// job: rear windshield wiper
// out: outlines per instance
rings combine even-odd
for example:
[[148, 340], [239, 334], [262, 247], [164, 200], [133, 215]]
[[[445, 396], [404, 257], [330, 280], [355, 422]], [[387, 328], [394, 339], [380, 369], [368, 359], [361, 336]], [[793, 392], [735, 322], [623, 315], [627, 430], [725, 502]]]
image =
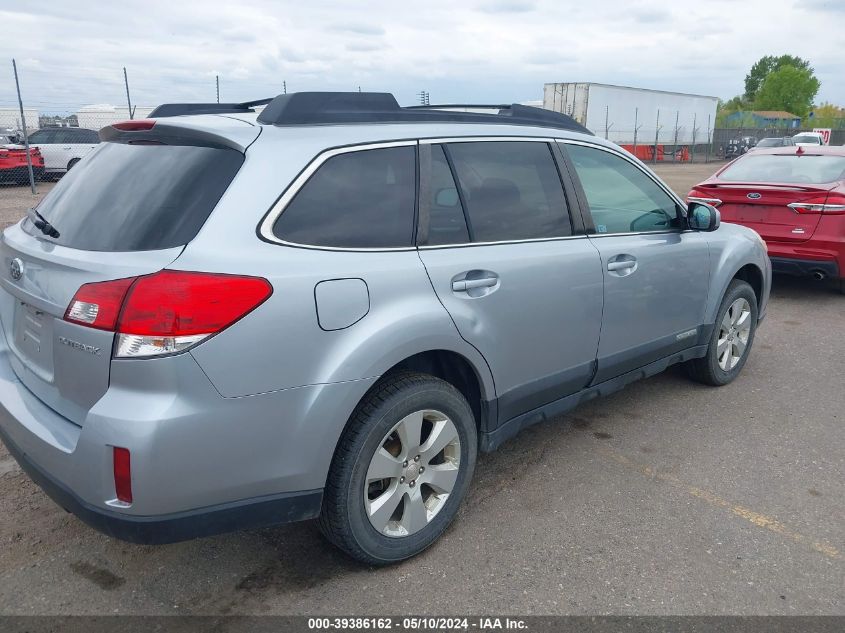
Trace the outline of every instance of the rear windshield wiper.
[[57, 238], [60, 236], [59, 231], [52, 226], [35, 208], [30, 208], [27, 212], [34, 226], [44, 234], [50, 237]]

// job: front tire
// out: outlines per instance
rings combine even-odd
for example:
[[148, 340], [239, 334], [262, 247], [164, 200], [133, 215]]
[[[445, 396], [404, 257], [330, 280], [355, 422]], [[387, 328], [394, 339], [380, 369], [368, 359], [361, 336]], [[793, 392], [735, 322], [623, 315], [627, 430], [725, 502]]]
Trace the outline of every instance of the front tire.
[[722, 300], [706, 355], [701, 358], [690, 361], [686, 364], [689, 376], [699, 382], [713, 386], [721, 386], [732, 382], [739, 374], [746, 362], [752, 346], [757, 327], [758, 307], [755, 293], [747, 282], [735, 279], [730, 284]]
[[451, 384], [427, 374], [404, 372], [382, 379], [364, 398], [358, 406], [340, 440], [334, 456], [325, 490], [319, 526], [328, 540], [357, 560], [372, 565], [385, 565], [409, 558], [421, 552], [437, 540], [454, 518], [471, 480], [477, 456], [477, 434], [474, 417], [467, 401]]

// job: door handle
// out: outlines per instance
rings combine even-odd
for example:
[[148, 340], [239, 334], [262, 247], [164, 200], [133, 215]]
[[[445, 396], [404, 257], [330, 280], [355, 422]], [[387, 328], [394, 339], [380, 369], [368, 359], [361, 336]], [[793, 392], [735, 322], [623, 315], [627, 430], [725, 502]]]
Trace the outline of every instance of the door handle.
[[464, 292], [475, 288], [494, 287], [498, 282], [498, 277], [484, 277], [486, 278], [474, 279], [469, 279], [453, 281], [452, 284], [452, 290], [456, 292]]
[[609, 258], [607, 265], [607, 269], [612, 276], [623, 277], [633, 274], [637, 269], [638, 264], [635, 256], [628, 254], [619, 254]]
[[630, 269], [636, 267], [636, 261], [632, 260], [625, 260], [621, 261], [612, 261], [607, 264], [607, 271], [617, 271]]

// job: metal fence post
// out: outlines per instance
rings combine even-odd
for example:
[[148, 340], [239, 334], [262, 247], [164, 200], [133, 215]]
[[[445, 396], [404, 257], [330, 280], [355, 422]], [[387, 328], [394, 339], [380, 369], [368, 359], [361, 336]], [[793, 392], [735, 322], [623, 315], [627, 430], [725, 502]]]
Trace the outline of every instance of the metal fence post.
[[679, 127], [678, 129], [679, 115], [679, 111], [676, 110], [676, 118], [674, 131], [673, 150], [673, 154], [672, 161], [673, 163], [677, 161], [677, 156], [678, 150], [677, 146], [678, 142], [678, 135]]
[[634, 156], [636, 156], [637, 144], [638, 122], [638, 108], [635, 108], [634, 130], [633, 143], [633, 150]]
[[707, 133], [707, 139], [705, 159], [705, 163], [709, 163], [710, 155], [712, 144], [711, 129], [710, 125], [711, 119], [711, 115], [708, 114]]
[[659, 128], [660, 130], [659, 123], [660, 111], [658, 108], [657, 112], [656, 123], [655, 140], [653, 156], [653, 163], [656, 164], [657, 160], [658, 149], [659, 135]]
[[695, 146], [697, 128], [696, 127], [697, 117], [697, 113], [694, 114], [691, 143], [690, 162], [693, 163], [695, 155]]
[[28, 135], [19, 82], [15, 58], [12, 59], [17, 94], [19, 103], [19, 107], [21, 118], [21, 124], [24, 141], [29, 179], [31, 188], [31, 194], [36, 195], [36, 190], [35, 181], [28, 139]]

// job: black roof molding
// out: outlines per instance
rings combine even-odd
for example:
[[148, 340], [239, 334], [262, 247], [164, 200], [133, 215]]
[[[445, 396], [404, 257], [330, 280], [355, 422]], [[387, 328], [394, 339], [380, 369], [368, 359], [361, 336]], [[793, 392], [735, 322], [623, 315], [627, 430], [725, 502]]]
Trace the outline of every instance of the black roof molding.
[[148, 116], [148, 118], [160, 118], [187, 115], [212, 114], [239, 113], [254, 113], [253, 107], [261, 105], [266, 105], [272, 102], [274, 98], [268, 98], [241, 103], [168, 103], [157, 106]]
[[[593, 134], [569, 116], [539, 108], [517, 104], [507, 105], [452, 105], [400, 107], [394, 96], [389, 93], [345, 92], [300, 92], [276, 96], [258, 116], [259, 123], [283, 126], [295, 125], [363, 123], [413, 123], [422, 122], [445, 123], [483, 123], [525, 125], [565, 129], [587, 134]], [[471, 108], [499, 110], [495, 113], [465, 112], [439, 108]]]

